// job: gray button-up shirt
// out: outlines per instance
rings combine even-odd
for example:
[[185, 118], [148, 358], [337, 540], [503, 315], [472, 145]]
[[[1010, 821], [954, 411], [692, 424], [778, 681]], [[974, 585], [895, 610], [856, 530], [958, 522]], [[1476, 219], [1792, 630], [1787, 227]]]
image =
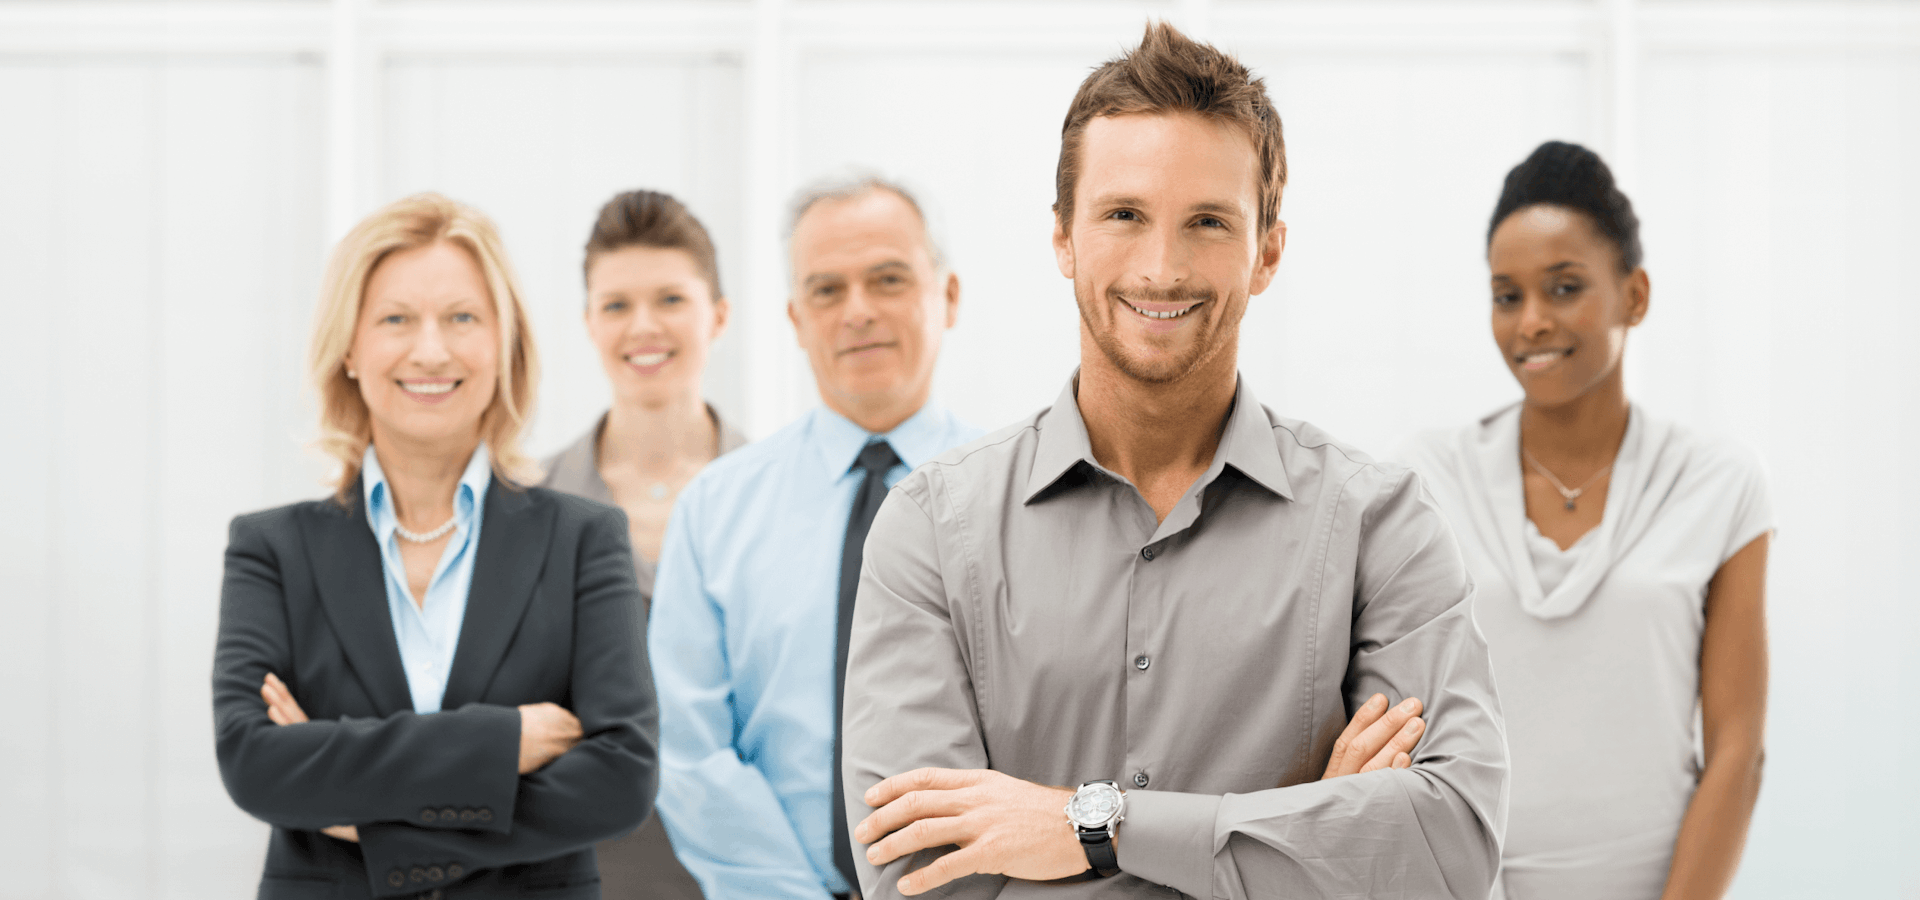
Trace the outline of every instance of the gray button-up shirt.
[[[1053, 786], [1111, 779], [1127, 790], [1126, 819], [1117, 829], [1119, 876], [1057, 886], [977, 874], [951, 883], [943, 894], [958, 897], [1160, 897], [1170, 888], [1194, 897], [1487, 897], [1497, 868], [1506, 806], [1507, 754], [1487, 647], [1470, 614], [1471, 584], [1453, 535], [1416, 475], [1373, 460], [1307, 424], [1275, 416], [1241, 383], [1212, 464], [1163, 522], [1129, 482], [1095, 462], [1071, 380], [1054, 407], [924, 465], [894, 488], [877, 516], [865, 552], [846, 683], [843, 742], [850, 822], [870, 812], [859, 797], [879, 779], [919, 767], [987, 768]], [[1375, 692], [1423, 698], [1429, 723], [1410, 767], [1316, 782], [1351, 711]], [[898, 897], [896, 881], [949, 848], [918, 853], [876, 871], [856, 852], [867, 898]]]

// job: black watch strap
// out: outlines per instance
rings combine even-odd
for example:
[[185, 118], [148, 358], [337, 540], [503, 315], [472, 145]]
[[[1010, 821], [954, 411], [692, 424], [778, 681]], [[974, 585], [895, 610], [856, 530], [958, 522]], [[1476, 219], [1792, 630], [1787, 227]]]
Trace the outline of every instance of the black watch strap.
[[1076, 829], [1076, 833], [1082, 845], [1089, 862], [1096, 874], [1104, 879], [1120, 872], [1110, 826], [1098, 829]]

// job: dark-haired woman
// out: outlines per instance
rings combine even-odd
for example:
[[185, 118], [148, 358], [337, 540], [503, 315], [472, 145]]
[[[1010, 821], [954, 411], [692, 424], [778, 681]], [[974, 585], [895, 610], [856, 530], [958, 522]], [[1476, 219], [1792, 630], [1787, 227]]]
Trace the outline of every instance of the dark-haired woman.
[[1760, 782], [1767, 673], [1764, 596], [1771, 513], [1762, 470], [1750, 453], [1657, 416], [1630, 402], [1623, 388], [1622, 361], [1627, 334], [1647, 316], [1650, 294], [1633, 210], [1599, 157], [1582, 147], [1555, 142], [1543, 145], [1509, 174], [1489, 231], [1493, 342], [1525, 394], [1522, 400], [1463, 429], [1422, 436], [1405, 452], [1451, 516], [1476, 579], [1476, 616], [1495, 658], [1512, 759], [1512, 795], [1500, 886], [1507, 898], [1711, 898], [1722, 896], [1737, 867]]
[[[548, 462], [545, 486], [620, 507], [627, 513], [645, 621], [653, 587], [654, 570], [668, 518], [680, 489], [713, 458], [746, 443], [703, 399], [702, 378], [711, 345], [725, 327], [729, 306], [720, 291], [715, 250], [706, 230], [682, 203], [662, 192], [636, 191], [619, 194], [603, 206], [585, 247], [586, 327], [612, 389], [613, 405], [586, 434]], [[604, 894], [608, 899], [695, 900], [702, 895], [696, 882], [678, 862], [658, 817], [652, 817], [637, 831], [597, 847]]]

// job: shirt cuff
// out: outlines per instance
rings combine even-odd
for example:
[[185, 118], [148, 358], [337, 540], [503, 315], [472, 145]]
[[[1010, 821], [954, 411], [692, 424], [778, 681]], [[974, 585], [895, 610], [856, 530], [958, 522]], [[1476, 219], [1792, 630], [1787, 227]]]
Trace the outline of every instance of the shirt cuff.
[[1146, 881], [1167, 886], [1193, 897], [1211, 898], [1215, 850], [1215, 824], [1221, 800], [1219, 796], [1158, 791], [1133, 790], [1126, 793], [1126, 817], [1116, 830], [1117, 857], [1122, 871]]

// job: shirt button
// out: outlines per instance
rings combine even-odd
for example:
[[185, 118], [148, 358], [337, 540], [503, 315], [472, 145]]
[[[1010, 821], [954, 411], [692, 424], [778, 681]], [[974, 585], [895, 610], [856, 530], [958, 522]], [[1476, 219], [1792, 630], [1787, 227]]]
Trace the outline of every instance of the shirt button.
[[1137, 788], [1145, 788], [1149, 782], [1149, 776], [1144, 772], [1138, 772], [1133, 777], [1133, 781]]
[[1150, 547], [1141, 549], [1140, 554], [1145, 561], [1152, 561], [1154, 558], [1154, 550]]
[[1151, 665], [1150, 657], [1146, 655], [1139, 655], [1134, 661], [1134, 666], [1139, 670], [1147, 670]]

